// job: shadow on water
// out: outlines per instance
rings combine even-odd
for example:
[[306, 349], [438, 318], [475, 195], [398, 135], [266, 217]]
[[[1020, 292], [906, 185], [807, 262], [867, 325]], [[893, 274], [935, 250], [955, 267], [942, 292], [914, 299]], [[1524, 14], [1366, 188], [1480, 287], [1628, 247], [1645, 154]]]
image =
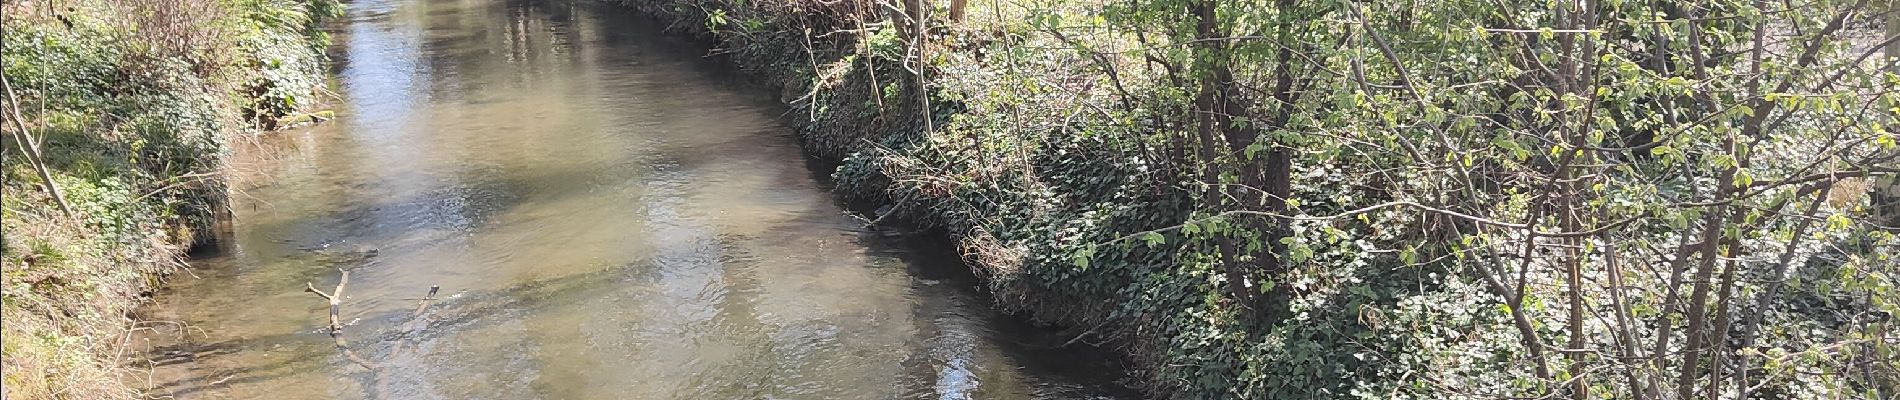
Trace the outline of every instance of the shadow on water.
[[[1134, 397], [1134, 392], [1115, 381], [1119, 376], [1096, 372], [1117, 369], [1116, 361], [1093, 347], [1061, 348], [1063, 341], [1053, 331], [990, 309], [987, 295], [976, 288], [980, 283], [960, 262], [941, 236], [893, 237], [874, 232], [858, 232], [851, 237], [874, 254], [897, 259], [904, 272], [915, 277], [911, 286], [924, 301], [912, 310], [924, 341], [916, 353], [903, 355], [909, 388], [900, 398], [993, 398], [979, 395], [984, 378], [973, 372], [978, 342], [997, 347], [1028, 375], [1054, 375], [1057, 379], [1033, 386], [1028, 395], [1037, 398], [1097, 398]], [[609, 269], [523, 283], [496, 291], [461, 291], [432, 303], [428, 312], [416, 317], [405, 310], [357, 316], [349, 333], [359, 352], [378, 362], [429, 364], [436, 355], [392, 354], [406, 349], [431, 348], [433, 343], [515, 321], [522, 316], [546, 312], [591, 299], [616, 297], [629, 279], [652, 279], [653, 270], [642, 268], [650, 259]], [[371, 374], [333, 355], [320, 330], [250, 337], [205, 343], [183, 342], [149, 348], [151, 367], [177, 366], [214, 361], [264, 347], [322, 356], [284, 358], [227, 372], [169, 381], [152, 390], [184, 398], [223, 385], [266, 383], [285, 376], [340, 369], [359, 382], [371, 379]], [[373, 257], [332, 255], [320, 250], [305, 250], [322, 268], [311, 268], [312, 274], [325, 275], [336, 269], [359, 271], [373, 267]], [[397, 373], [390, 384], [398, 394], [429, 379], [425, 374]], [[419, 371], [402, 365], [385, 365], [403, 371]]]
[[[1115, 362], [1098, 349], [1061, 346], [1068, 338], [994, 310], [978, 282], [940, 236], [897, 237], [865, 230], [829, 192], [830, 165], [803, 158], [769, 92], [707, 60], [694, 44], [665, 40], [655, 24], [593, 2], [554, 0], [357, 0], [334, 35], [339, 117], [327, 125], [276, 134], [238, 153], [233, 232], [215, 250], [194, 254], [194, 277], [177, 276], [142, 316], [170, 322], [146, 338], [153, 394], [181, 398], [437, 398], [891, 398], [935, 399], [1128, 398]], [[352, 349], [386, 367], [376, 374], [343, 360], [323, 331], [328, 307], [303, 289], [306, 282], [327, 290], [340, 268], [353, 271], [342, 312]], [[444, 296], [419, 317], [411, 317], [419, 296], [431, 285], [443, 286]]]

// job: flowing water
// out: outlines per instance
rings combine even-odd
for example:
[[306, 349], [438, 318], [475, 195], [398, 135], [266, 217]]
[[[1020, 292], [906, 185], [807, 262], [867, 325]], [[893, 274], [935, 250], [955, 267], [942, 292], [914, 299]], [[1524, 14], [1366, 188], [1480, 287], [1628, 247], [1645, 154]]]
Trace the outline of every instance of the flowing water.
[[[276, 133], [236, 146], [232, 231], [215, 250], [196, 256], [190, 275], [177, 275], [144, 314], [153, 395], [181, 398], [606, 399], [1128, 398], [1111, 361], [1052, 332], [997, 313], [951, 252], [865, 231], [828, 193], [822, 170], [808, 167], [772, 99], [700, 58], [705, 51], [659, 38], [661, 26], [585, 0], [357, 0], [334, 30], [338, 119], [313, 128]], [[328, 306], [305, 286], [331, 291], [340, 268], [352, 271], [340, 308], [350, 349], [380, 367], [373, 371], [346, 361], [326, 333]], [[434, 284], [443, 292], [418, 316], [419, 299]]]

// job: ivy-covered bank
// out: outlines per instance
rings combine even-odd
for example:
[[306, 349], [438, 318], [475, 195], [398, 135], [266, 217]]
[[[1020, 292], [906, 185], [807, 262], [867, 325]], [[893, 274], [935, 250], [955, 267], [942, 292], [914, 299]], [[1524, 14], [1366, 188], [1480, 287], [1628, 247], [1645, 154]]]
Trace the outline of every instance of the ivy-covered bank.
[[166, 274], [182, 266], [182, 251], [209, 239], [225, 195], [222, 175], [229, 137], [311, 119], [300, 111], [315, 101], [323, 75], [323, 50], [327, 40], [317, 24], [341, 10], [336, 0], [32, 0], [6, 2], [0, 9], [4, 19], [5, 128], [0, 245], [0, 313], [4, 313], [4, 388], [7, 399], [106, 399], [138, 397], [142, 373], [131, 356], [120, 351], [137, 325], [125, 317]]
[[[1024, 34], [1071, 13], [1086, 13], [1093, 2], [1040, 15], [980, 8], [966, 22], [933, 27], [926, 47], [908, 43], [899, 2], [672, 0], [616, 0], [666, 24], [674, 32], [712, 42], [713, 53], [778, 91], [809, 155], [837, 165], [836, 190], [849, 200], [887, 206], [878, 221], [902, 220], [947, 233], [971, 269], [987, 283], [998, 307], [1064, 328], [1077, 339], [1125, 351], [1138, 384], [1159, 398], [1336, 398], [1385, 395], [1391, 380], [1356, 382], [1356, 375], [1399, 374], [1428, 360], [1355, 360], [1349, 350], [1404, 345], [1420, 337], [1393, 337], [1374, 344], [1360, 315], [1329, 311], [1374, 302], [1398, 311], [1385, 323], [1415, 325], [1437, 304], [1471, 304], [1478, 288], [1438, 282], [1440, 273], [1381, 276], [1369, 257], [1350, 246], [1334, 246], [1310, 256], [1341, 267], [1312, 269], [1298, 284], [1313, 291], [1291, 307], [1298, 320], [1257, 332], [1220, 293], [1219, 270], [1208, 261], [1205, 246], [1162, 246], [1168, 238], [1127, 234], [1194, 220], [1195, 198], [1157, 177], [1184, 173], [1152, 162], [1139, 146], [1117, 138], [1141, 128], [1130, 123], [1111, 133], [1079, 123], [1115, 105], [1101, 91], [1126, 90], [1090, 68], [1100, 61], [1078, 51], [1094, 44]], [[1316, 194], [1344, 184], [1317, 174], [1298, 189]], [[1481, 310], [1450, 310], [1449, 318], [1430, 323], [1469, 325]], [[947, 19], [949, 2], [934, 2], [936, 13]], [[1429, 294], [1417, 286], [1432, 280]], [[1403, 299], [1385, 293], [1416, 293]]]
[[1072, 328], [1080, 339], [1124, 348], [1152, 394], [1178, 398], [1889, 398], [1900, 391], [1900, 336], [1890, 317], [1900, 312], [1893, 214], [1878, 192], [1900, 171], [1892, 125], [1900, 111], [1891, 57], [1900, 57], [1899, 12], [1866, 2], [1797, 2], [1798, 13], [1758, 9], [1760, 2], [1350, 2], [1178, 0], [876, 1], [617, 0], [682, 32], [706, 39], [736, 66], [779, 89], [809, 154], [840, 165], [835, 176], [842, 195], [893, 206], [877, 219], [906, 219], [946, 231], [1003, 307]]

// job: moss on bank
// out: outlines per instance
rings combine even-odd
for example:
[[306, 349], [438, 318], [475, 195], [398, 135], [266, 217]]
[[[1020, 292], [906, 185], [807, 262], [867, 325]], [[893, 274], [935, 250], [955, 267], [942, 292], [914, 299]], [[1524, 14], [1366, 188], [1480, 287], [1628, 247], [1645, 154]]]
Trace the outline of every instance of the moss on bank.
[[227, 138], [257, 128], [268, 128], [312, 99], [322, 77], [323, 34], [315, 29], [322, 19], [336, 13], [340, 4], [330, 0], [173, 0], [151, 1], [90, 0], [8, 2], [4, 7], [4, 74], [15, 97], [5, 103], [38, 143], [46, 169], [72, 210], [70, 218], [58, 205], [25, 155], [14, 121], [8, 120], [0, 217], [5, 219], [0, 237], [0, 289], [3, 293], [5, 390], [8, 398], [63, 398], [100, 399], [137, 397], [135, 369], [119, 351], [134, 326], [123, 316], [146, 296], [162, 275], [182, 266], [178, 255], [192, 244], [208, 240], [224, 195], [222, 176]]

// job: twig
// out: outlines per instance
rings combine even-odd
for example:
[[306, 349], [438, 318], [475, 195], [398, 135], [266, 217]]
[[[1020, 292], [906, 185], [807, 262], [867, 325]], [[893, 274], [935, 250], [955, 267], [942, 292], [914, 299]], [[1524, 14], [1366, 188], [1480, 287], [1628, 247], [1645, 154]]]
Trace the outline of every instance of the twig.
[[1299, 215], [1288, 215], [1264, 211], [1242, 210], [1231, 210], [1211, 215], [1168, 227], [1138, 232], [1111, 240], [1102, 244], [1112, 244], [1150, 233], [1159, 233], [1181, 229], [1190, 224], [1235, 215], [1252, 215], [1286, 219], [1292, 221], [1326, 221], [1342, 219], [1386, 208], [1403, 206], [1470, 221], [1479, 224], [1519, 230], [1528, 229], [1538, 237], [1578, 237], [1591, 236], [1633, 223], [1647, 216], [1645, 213], [1587, 230], [1550, 232], [1534, 230], [1530, 224], [1505, 222], [1430, 206], [1411, 201], [1402, 200], [1383, 203], [1330, 215], [1319, 216]]
[[419, 318], [431, 304], [439, 290], [439, 285], [432, 285], [427, 293], [419, 302], [418, 306], [413, 313], [412, 318]]
[[1114, 321], [1113, 318], [1102, 322], [1070, 339], [1057, 348], [1065, 348], [1076, 343], [1105, 326], [1110, 322]]
[[10, 84], [4, 77], [0, 75], [0, 89], [3, 89], [7, 98], [7, 110], [11, 113], [10, 118], [14, 123], [16, 129], [15, 135], [30, 163], [57, 205], [68, 219], [76, 219], [76, 215], [51, 177], [38, 145], [29, 132], [22, 115], [19, 110], [19, 104]]
[[171, 189], [190, 184], [211, 179], [217, 176], [217, 173], [195, 173], [177, 176], [161, 181], [165, 184], [158, 188], [151, 190], [135, 199], [134, 201], [141, 201], [152, 196], [162, 193]]
[[351, 361], [372, 371], [378, 371], [378, 367], [369, 361], [357, 355], [349, 348], [346, 340], [343, 336], [343, 325], [340, 319], [340, 302], [349, 279], [349, 271], [339, 269], [341, 275], [338, 284], [330, 293], [325, 293], [315, 288], [313, 284], [306, 282], [306, 290], [319, 296], [327, 301], [329, 305], [329, 334], [332, 338], [336, 348]]
[[1547, 32], [1552, 33], [1580, 34], [1581, 33], [1599, 33], [1603, 31], [1592, 29], [1522, 29], [1500, 28], [1484, 28], [1484, 31], [1492, 33], [1543, 33]]

